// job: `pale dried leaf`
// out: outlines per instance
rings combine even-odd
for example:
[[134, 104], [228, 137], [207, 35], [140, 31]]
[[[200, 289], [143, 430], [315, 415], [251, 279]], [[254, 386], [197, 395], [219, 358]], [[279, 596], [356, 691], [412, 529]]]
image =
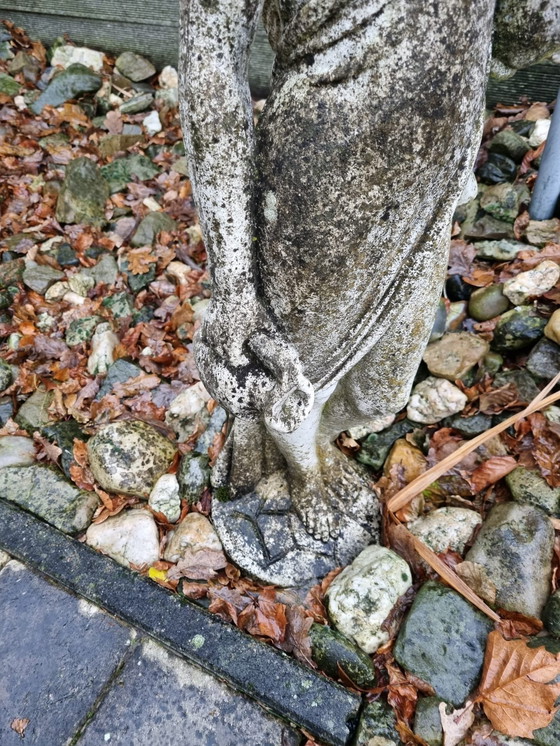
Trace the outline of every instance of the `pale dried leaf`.
[[456, 746], [466, 735], [473, 723], [475, 718], [473, 708], [475, 703], [471, 702], [467, 702], [464, 708], [457, 709], [448, 715], [446, 711], [446, 703], [441, 702], [439, 706], [439, 710], [441, 722], [444, 734], [444, 746]]

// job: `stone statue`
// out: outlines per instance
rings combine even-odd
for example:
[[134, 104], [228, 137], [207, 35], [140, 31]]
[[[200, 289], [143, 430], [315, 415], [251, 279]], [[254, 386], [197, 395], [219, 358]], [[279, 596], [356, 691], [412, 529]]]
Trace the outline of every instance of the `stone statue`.
[[[491, 0], [264, 0], [219, 0], [182, 0], [182, 113], [191, 178], [209, 259], [213, 296], [194, 347], [202, 382], [234, 418], [213, 482], [227, 481], [235, 495], [252, 494], [265, 477], [282, 469], [288, 476], [291, 505], [317, 544], [333, 542], [344, 529], [344, 509], [337, 500], [352, 504], [365, 485], [333, 444], [339, 433], [398, 411], [405, 406], [430, 331], [445, 275], [452, 214], [472, 171], [479, 140], [495, 8]], [[276, 55], [271, 92], [255, 129], [246, 74], [249, 48], [260, 12]], [[516, 6], [544, 4], [541, 0], [515, 0]], [[343, 556], [334, 552], [333, 567]]]

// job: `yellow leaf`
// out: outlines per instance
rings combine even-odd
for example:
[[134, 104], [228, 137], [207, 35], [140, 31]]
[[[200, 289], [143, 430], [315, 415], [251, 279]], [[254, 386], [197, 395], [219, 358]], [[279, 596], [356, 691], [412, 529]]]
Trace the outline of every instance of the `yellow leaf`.
[[150, 566], [148, 573], [148, 577], [153, 580], [158, 581], [167, 581], [167, 570], [160, 570]]

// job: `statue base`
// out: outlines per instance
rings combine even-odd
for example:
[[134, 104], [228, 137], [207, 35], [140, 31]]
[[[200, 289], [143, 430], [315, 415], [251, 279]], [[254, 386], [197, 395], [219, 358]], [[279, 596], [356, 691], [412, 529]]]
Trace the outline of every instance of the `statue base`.
[[354, 479], [353, 488], [345, 501], [336, 495], [332, 495], [333, 511], [338, 514], [340, 531], [338, 539], [322, 542], [314, 539], [307, 531], [292, 505], [287, 482], [284, 473], [279, 471], [261, 480], [254, 492], [228, 502], [213, 501], [213, 522], [227, 555], [240, 568], [252, 577], [271, 584], [306, 589], [317, 583], [332, 569], [349, 564], [366, 546], [379, 541], [379, 500], [365, 480], [362, 485]]

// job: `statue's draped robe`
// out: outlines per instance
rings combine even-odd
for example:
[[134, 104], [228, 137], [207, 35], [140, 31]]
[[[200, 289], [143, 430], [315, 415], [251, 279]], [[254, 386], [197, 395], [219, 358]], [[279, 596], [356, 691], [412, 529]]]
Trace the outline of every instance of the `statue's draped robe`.
[[464, 0], [450, 3], [440, 0], [265, 0], [264, 21], [277, 56], [272, 90], [257, 129], [259, 188], [257, 196], [257, 254], [261, 288], [280, 326], [297, 347], [307, 375], [316, 387], [327, 385], [350, 369], [399, 323], [399, 308], [409, 307], [406, 333], [417, 336], [421, 348], [440, 292], [446, 264], [451, 214], [476, 153], [488, 64], [494, 3], [487, 0]]

